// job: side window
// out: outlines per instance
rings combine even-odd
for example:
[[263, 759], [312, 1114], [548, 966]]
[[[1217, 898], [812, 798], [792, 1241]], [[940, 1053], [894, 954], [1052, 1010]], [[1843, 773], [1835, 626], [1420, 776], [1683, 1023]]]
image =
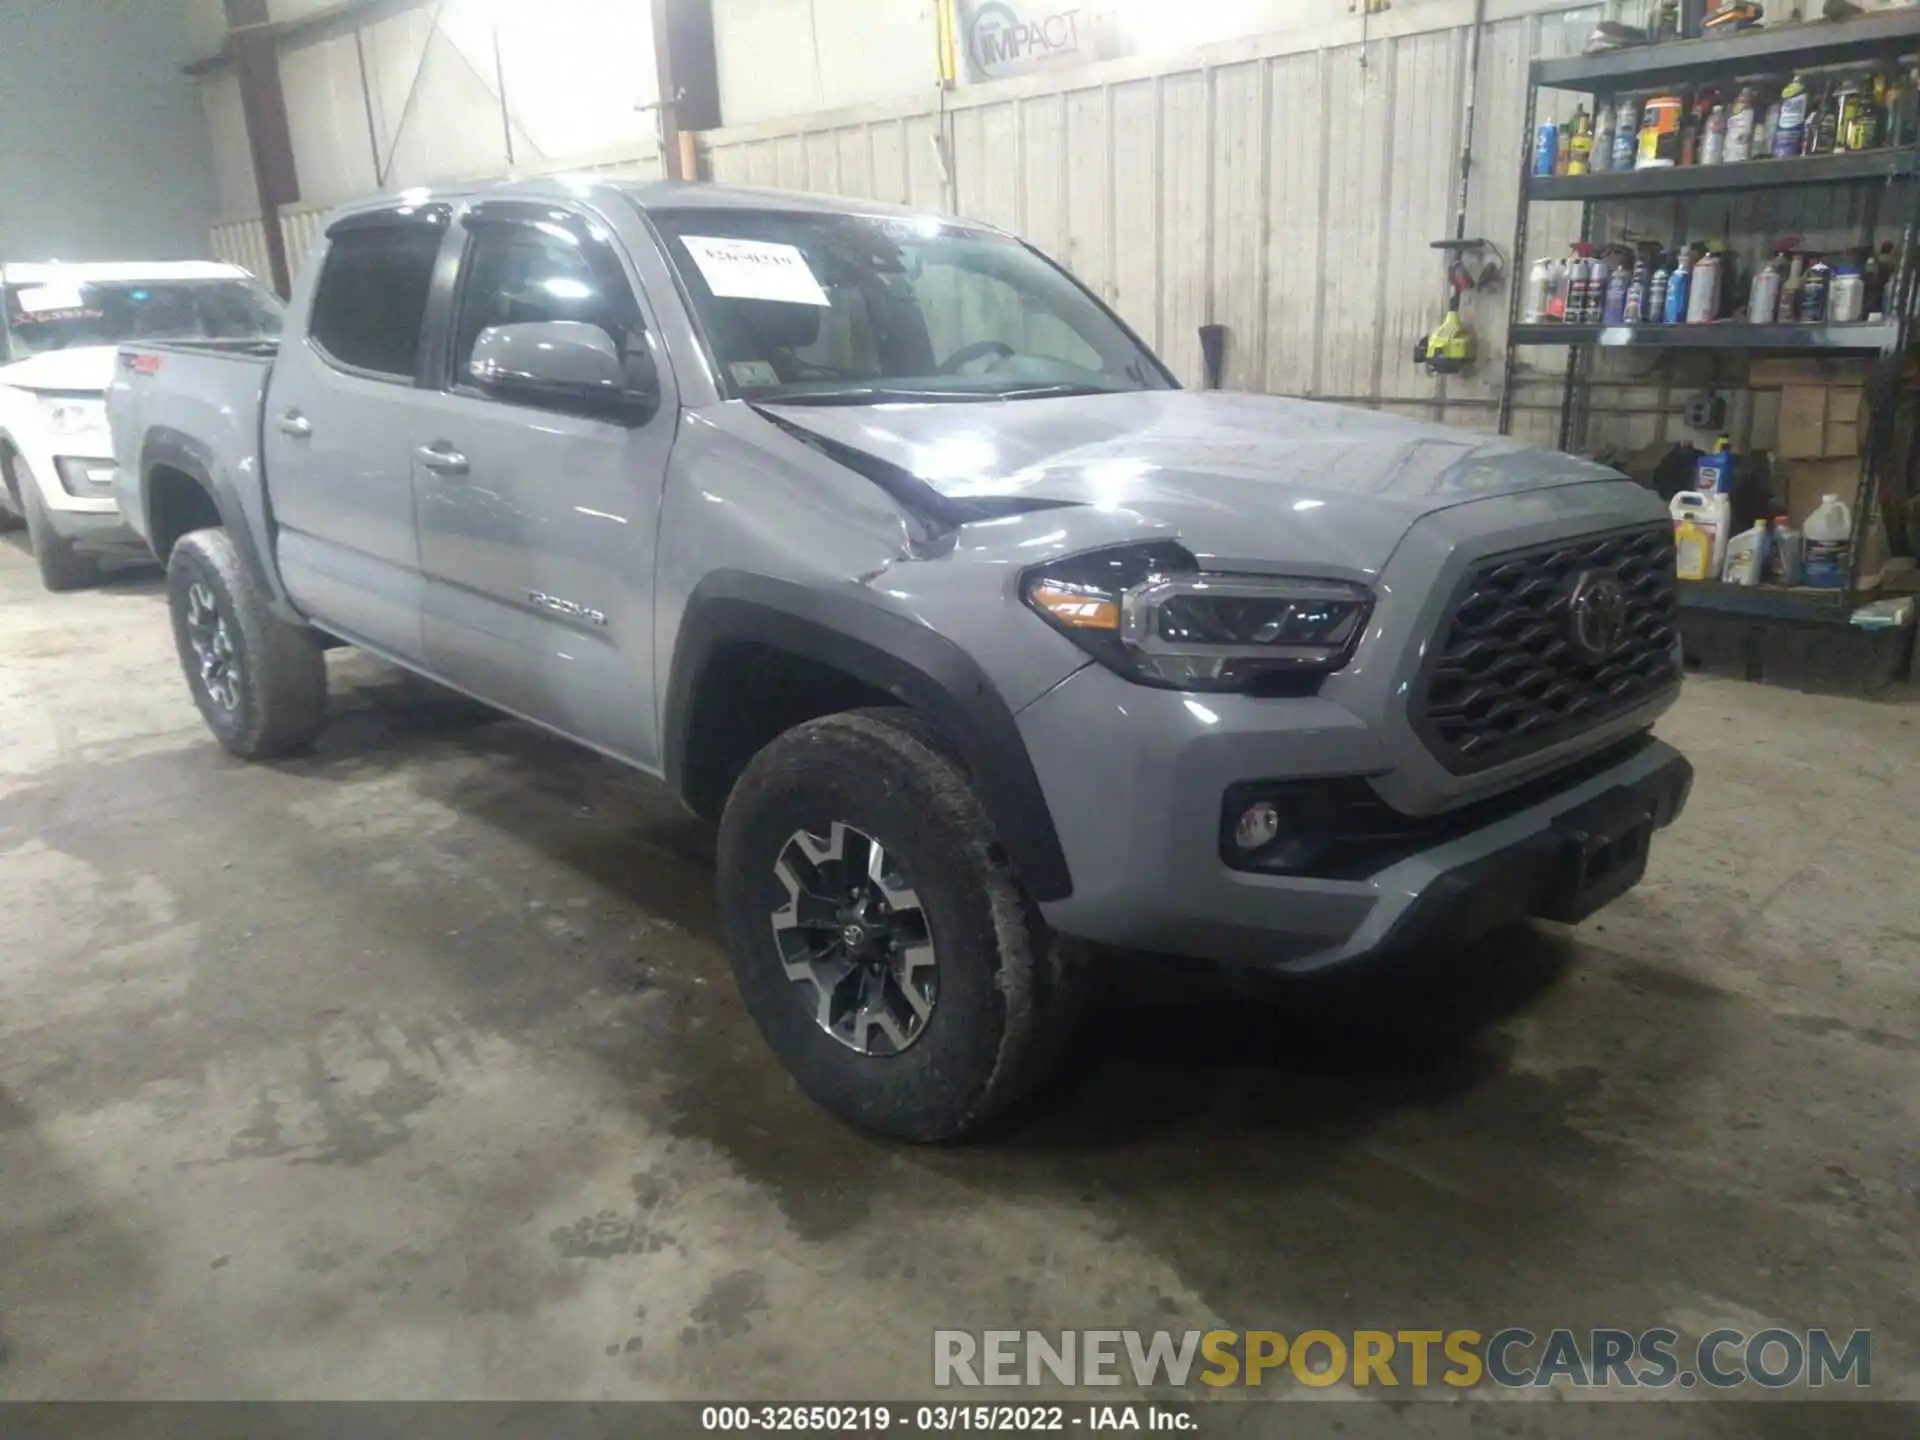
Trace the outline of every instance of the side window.
[[598, 327], [622, 350], [629, 348], [642, 320], [628, 282], [611, 250], [602, 243], [582, 240], [561, 226], [492, 220], [475, 225], [462, 269], [463, 276], [454, 343], [453, 383], [466, 383], [475, 342], [483, 329], [508, 324], [562, 321], [582, 322]]
[[382, 375], [411, 379], [415, 373], [421, 328], [442, 233], [439, 228], [414, 223], [343, 231], [331, 240], [317, 288], [309, 325], [310, 336], [328, 356], [344, 365]]

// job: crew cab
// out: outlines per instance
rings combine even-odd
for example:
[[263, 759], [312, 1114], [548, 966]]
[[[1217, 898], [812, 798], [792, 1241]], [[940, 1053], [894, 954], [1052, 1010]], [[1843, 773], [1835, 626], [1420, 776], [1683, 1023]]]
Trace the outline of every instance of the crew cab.
[[120, 343], [137, 337], [241, 345], [277, 333], [280, 302], [238, 267], [212, 262], [127, 262], [123, 263], [0, 265], [0, 528], [27, 528], [43, 583], [51, 590], [70, 590], [96, 581], [101, 558], [144, 555], [144, 548], [122, 522], [114, 499], [112, 454], [103, 401]]
[[747, 1010], [807, 1093], [858, 1124], [925, 1141], [974, 1131], [1051, 1066], [1103, 947], [1127, 946], [1293, 973], [1462, 944], [1515, 916], [1578, 920], [1632, 886], [1691, 786], [1688, 762], [1650, 732], [1681, 683], [1671, 525], [1658, 497], [1608, 468], [1501, 439], [1316, 403], [1189, 390], [1096, 296], [1030, 246], [988, 226], [863, 202], [701, 185], [557, 179], [387, 198], [340, 212], [308, 259], [273, 357], [161, 344], [127, 345], [108, 401], [121, 508], [167, 566], [171, 619], [191, 694], [218, 741], [243, 758], [278, 755], [308, 744], [325, 721], [326, 647], [346, 642], [654, 775], [718, 827], [717, 882], [726, 941]]

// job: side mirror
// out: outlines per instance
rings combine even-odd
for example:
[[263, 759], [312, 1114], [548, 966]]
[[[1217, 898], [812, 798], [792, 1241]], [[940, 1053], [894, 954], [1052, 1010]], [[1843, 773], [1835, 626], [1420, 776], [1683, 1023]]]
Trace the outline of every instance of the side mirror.
[[575, 321], [547, 321], [510, 324], [483, 329], [476, 339], [468, 367], [470, 380], [489, 393], [523, 403], [604, 416], [627, 423], [641, 423], [658, 407], [659, 386], [651, 355], [642, 345], [623, 354], [606, 332], [596, 325]]

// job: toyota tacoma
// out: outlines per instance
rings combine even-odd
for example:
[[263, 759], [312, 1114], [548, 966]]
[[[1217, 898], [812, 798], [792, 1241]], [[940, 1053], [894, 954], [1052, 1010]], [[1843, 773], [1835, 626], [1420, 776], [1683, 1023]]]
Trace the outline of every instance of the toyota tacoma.
[[1289, 973], [1456, 945], [1518, 916], [1578, 921], [1641, 878], [1651, 836], [1685, 804], [1691, 768], [1650, 730], [1681, 684], [1671, 527], [1659, 498], [1610, 469], [1509, 441], [1320, 403], [1180, 388], [1166, 366], [1089, 290], [1030, 246], [992, 227], [863, 202], [698, 185], [557, 179], [384, 198], [335, 215], [304, 267], [276, 356], [128, 345], [108, 403], [121, 508], [166, 565], [173, 631], [195, 703], [223, 746], [245, 758], [302, 747], [324, 722], [327, 646], [348, 643], [660, 778], [695, 812], [718, 821], [717, 884], [726, 943], [746, 1008], [802, 1088], [842, 1117], [897, 1136], [932, 1141], [972, 1132], [1046, 1074], [1102, 951], [1119, 946]]

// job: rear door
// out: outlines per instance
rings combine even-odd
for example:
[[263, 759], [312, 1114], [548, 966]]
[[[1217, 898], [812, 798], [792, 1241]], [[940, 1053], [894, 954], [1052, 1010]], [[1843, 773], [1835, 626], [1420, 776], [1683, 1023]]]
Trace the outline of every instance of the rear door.
[[[426, 579], [424, 640], [431, 670], [471, 693], [649, 768], [659, 765], [653, 713], [653, 564], [659, 505], [678, 409], [671, 373], [635, 276], [609, 233], [594, 218], [551, 203], [496, 201], [473, 205], [455, 221], [461, 261], [446, 332], [440, 385], [421, 395], [413, 458], [422, 564]], [[581, 321], [603, 329], [621, 351], [647, 346], [659, 371], [660, 404], [643, 423], [625, 424], [555, 402], [537, 405], [494, 399], [471, 383], [469, 366], [477, 335], [490, 326], [543, 321]]]
[[449, 206], [405, 207], [350, 215], [329, 229], [323, 253], [303, 283], [313, 287], [304, 334], [284, 338], [266, 395], [262, 449], [278, 532], [277, 559], [289, 593], [301, 611], [345, 637], [414, 664], [424, 660], [420, 621], [422, 584], [412, 488], [412, 456], [424, 323], [435, 270], [451, 219]]

